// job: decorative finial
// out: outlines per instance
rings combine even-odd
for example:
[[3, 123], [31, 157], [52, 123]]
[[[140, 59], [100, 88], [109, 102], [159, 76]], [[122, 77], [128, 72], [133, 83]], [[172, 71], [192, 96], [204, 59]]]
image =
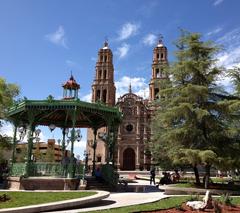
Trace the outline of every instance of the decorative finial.
[[129, 93], [132, 93], [131, 82], [130, 80], [129, 89]]
[[72, 80], [73, 79], [72, 70], [70, 72], [71, 74], [70, 79]]
[[157, 36], [159, 37], [158, 41], [158, 45], [159, 44], [163, 45], [163, 36], [164, 35], [160, 34]]
[[108, 47], [108, 37], [106, 35], [105, 38], [104, 47]]

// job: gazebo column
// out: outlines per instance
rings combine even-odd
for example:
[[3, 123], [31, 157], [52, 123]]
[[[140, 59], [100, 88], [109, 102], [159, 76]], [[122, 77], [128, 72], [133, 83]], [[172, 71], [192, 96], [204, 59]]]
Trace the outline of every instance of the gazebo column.
[[66, 149], [65, 144], [66, 130], [66, 129], [67, 128], [63, 128], [62, 131], [62, 160], [65, 156], [65, 147]]
[[97, 128], [94, 128], [93, 131], [94, 135], [93, 146], [93, 159], [92, 164], [93, 162], [92, 172], [92, 176], [96, 175], [95, 174], [95, 170], [96, 158], [96, 150], [97, 142], [96, 138], [97, 134]]
[[71, 150], [70, 165], [70, 178], [74, 178], [75, 176], [75, 168], [73, 168], [77, 165], [74, 165], [74, 152], [73, 154], [74, 148], [74, 144], [76, 132], [75, 130], [76, 118], [76, 111], [77, 109], [75, 108], [72, 114], [72, 123], [71, 138], [70, 137], [71, 143]]
[[29, 176], [31, 175], [32, 158], [32, 154], [33, 142], [33, 132], [35, 128], [35, 126], [33, 126], [33, 122], [29, 122], [29, 125], [27, 126], [28, 134], [27, 140], [28, 142], [27, 157], [26, 168], [26, 175]]

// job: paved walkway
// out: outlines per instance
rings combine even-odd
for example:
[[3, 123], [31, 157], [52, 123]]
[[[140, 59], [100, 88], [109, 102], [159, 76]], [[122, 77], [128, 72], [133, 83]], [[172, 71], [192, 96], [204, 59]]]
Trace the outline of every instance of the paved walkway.
[[55, 212], [77, 213], [78, 212], [87, 212], [96, 210], [100, 210], [114, 208], [126, 206], [136, 205], [146, 203], [154, 202], [169, 196], [164, 195], [162, 190], [161, 191], [153, 185], [151, 186], [149, 185], [149, 181], [138, 180], [134, 183], [129, 184], [129, 189], [134, 188], [142, 192], [111, 193], [109, 197], [99, 202], [93, 207], [93, 203], [91, 206], [85, 206], [81, 208], [72, 210], [56, 211]]

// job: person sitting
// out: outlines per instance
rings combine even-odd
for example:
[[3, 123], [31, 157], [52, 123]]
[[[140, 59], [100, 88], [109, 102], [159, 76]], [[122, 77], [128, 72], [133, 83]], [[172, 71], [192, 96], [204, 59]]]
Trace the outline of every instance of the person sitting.
[[171, 179], [172, 183], [176, 183], [179, 182], [180, 178], [180, 174], [179, 174], [178, 170], [173, 170], [176, 172], [171, 174]]

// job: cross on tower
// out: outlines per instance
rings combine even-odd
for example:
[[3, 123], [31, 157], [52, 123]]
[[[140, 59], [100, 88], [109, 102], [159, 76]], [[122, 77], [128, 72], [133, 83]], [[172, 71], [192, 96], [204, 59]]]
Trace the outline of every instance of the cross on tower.
[[108, 38], [109, 37], [105, 36], [105, 40], [104, 45], [106, 48], [108, 45]]
[[163, 36], [164, 35], [160, 34], [157, 36], [159, 37], [158, 42], [160, 44], [164, 43], [163, 42]]

